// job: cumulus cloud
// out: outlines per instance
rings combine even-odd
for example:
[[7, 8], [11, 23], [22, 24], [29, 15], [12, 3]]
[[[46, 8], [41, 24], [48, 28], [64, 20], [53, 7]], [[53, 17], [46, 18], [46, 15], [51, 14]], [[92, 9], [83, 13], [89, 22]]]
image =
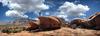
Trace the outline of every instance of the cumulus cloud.
[[[21, 15], [25, 15], [25, 13], [28, 13], [28, 12], [40, 12], [41, 10], [46, 10], [46, 9], [49, 9], [49, 6], [43, 3], [45, 2], [45, 0], [1, 0], [1, 1], [3, 3], [4, 6], [8, 6], [10, 10], [12, 10], [12, 11], [7, 11], [6, 14], [8, 16], [8, 14], [9, 14], [9, 16], [11, 16], [11, 17], [14, 16], [12, 15], [14, 13], [15, 14], [15, 12], [19, 15], [20, 14], [20, 16], [25, 17]], [[13, 13], [12, 11], [14, 11]], [[17, 10], [15, 11], [15, 10]], [[24, 13], [22, 14], [22, 13]], [[28, 11], [28, 12], [27, 11]], [[10, 12], [10, 13], [9, 13]], [[27, 15], [26, 15], [27, 16]]]
[[[79, 4], [75, 4], [72, 2], [66, 2], [61, 6], [60, 6], [58, 10], [60, 11], [58, 15], [60, 15], [61, 16], [62, 14], [62, 18], [63, 17], [68, 16], [66, 17], [73, 16], [85, 16], [86, 14], [85, 15], [86, 11], [88, 11], [90, 8], [86, 5]], [[65, 16], [63, 16], [63, 15], [64, 15]]]
[[6, 15], [7, 16], [19, 18], [21, 17], [22, 18], [28, 18], [28, 16], [23, 14], [24, 13], [19, 13], [20, 11], [13, 10], [9, 10], [5, 13]]
[[[44, 5], [45, 0], [0, 0], [1, 3], [2, 1], [3, 5], [4, 6], [8, 6], [10, 10], [8, 10], [5, 14], [7, 15], [5, 16], [16, 17], [29, 18], [27, 17], [29, 16], [24, 13], [35, 12], [36, 14], [42, 11], [43, 10], [49, 9], [49, 6], [45, 4]], [[77, 4], [73, 3], [75, 2], [65, 2], [65, 3], [61, 5], [58, 9], [58, 12], [54, 12], [56, 13], [52, 16], [56, 16], [64, 18], [65, 20], [69, 20], [67, 18], [71, 16], [86, 16], [86, 14], [85, 13], [90, 9], [87, 5]], [[46, 12], [45, 15], [52, 15], [48, 12]], [[53, 13], [52, 12], [52, 14], [53, 14]]]
[[69, 20], [66, 15], [60, 15], [62, 14], [56, 16], [62, 18], [64, 18], [67, 22]]

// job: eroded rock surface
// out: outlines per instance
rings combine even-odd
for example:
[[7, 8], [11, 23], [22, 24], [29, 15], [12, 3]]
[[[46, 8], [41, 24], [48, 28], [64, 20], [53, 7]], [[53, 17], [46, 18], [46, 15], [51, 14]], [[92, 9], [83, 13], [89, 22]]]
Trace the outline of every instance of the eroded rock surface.
[[56, 29], [61, 27], [61, 22], [56, 18], [52, 16], [45, 17], [41, 16], [40, 18], [39, 16], [40, 24], [40, 28], [45, 29]]

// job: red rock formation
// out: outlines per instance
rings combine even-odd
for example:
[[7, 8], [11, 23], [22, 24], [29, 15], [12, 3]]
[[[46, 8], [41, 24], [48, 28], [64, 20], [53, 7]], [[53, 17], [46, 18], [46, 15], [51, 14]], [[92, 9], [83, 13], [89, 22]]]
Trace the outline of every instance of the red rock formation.
[[90, 22], [94, 22], [93, 25], [99, 25], [100, 24], [99, 20], [100, 22], [100, 12], [97, 12], [97, 13], [89, 18], [90, 20], [91, 18]]
[[39, 25], [39, 23], [36, 19], [35, 21], [29, 21], [27, 25], [28, 26], [26, 30], [33, 30], [38, 29]]
[[93, 26], [96, 26], [96, 29], [100, 29], [100, 12], [97, 12], [97, 13], [89, 18], [90, 19], [92, 19], [88, 22]]
[[[80, 19], [76, 19], [72, 21], [71, 22], [72, 27], [74, 27], [73, 24], [74, 24], [76, 28], [78, 26], [83, 27], [93, 29], [100, 29], [100, 12], [97, 12], [97, 13], [89, 18], [90, 20], [87, 21], [87, 20]], [[83, 26], [80, 26], [81, 25]]]
[[58, 21], [57, 17], [50, 16], [46, 17], [43, 16], [39, 17], [40, 23], [40, 28], [45, 29], [55, 29], [60, 28], [60, 24], [61, 24], [59, 20]]
[[89, 24], [86, 23], [87, 21], [83, 19], [74, 19], [76, 20], [72, 20], [70, 23], [72, 28], [78, 28], [76, 27], [81, 28], [88, 28], [87, 25]]
[[86, 20], [82, 19], [74, 19], [76, 20], [72, 20], [71, 23], [71, 24], [75, 24], [80, 25], [82, 23], [86, 22]]

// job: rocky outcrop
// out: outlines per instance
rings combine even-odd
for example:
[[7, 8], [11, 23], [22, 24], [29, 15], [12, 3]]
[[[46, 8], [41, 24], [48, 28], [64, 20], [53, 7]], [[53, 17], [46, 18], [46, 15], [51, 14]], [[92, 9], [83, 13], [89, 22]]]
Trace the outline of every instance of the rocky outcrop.
[[89, 26], [86, 20], [82, 19], [75, 19], [70, 22], [70, 26], [73, 28], [89, 28]]
[[100, 12], [97, 12], [97, 13], [89, 18], [90, 20], [78, 19], [73, 20], [69, 23], [72, 25], [69, 25], [73, 28], [77, 28], [77, 27], [81, 28], [85, 28], [92, 29], [100, 30]]
[[46, 17], [42, 16], [40, 18], [39, 16], [40, 24], [40, 28], [45, 29], [55, 29], [60, 28], [61, 24], [61, 23], [57, 18], [57, 17], [50, 16]]
[[89, 18], [90, 19], [89, 22], [92, 26], [95, 26], [95, 29], [99, 29], [100, 31], [100, 12], [97, 12], [97, 13]]
[[72, 21], [71, 20], [71, 24], [77, 24], [78, 25], [87, 21], [83, 19], [76, 19]]
[[[39, 16], [38, 18], [39, 20], [29, 22], [29, 26], [31, 26], [28, 28], [33, 29], [37, 27], [40, 29], [46, 30], [45, 29], [47, 30], [48, 28], [48, 30], [51, 29], [56, 29], [61, 27], [62, 25], [63, 23], [63, 25], [66, 24], [64, 20], [55, 16]], [[99, 23], [100, 19], [100, 12], [97, 13], [89, 18], [91, 20], [81, 19], [76, 19], [72, 20], [70, 23], [66, 23], [71, 25], [66, 25], [73, 28], [80, 28], [93, 29], [100, 29], [100, 21]]]
[[36, 20], [32, 21], [29, 21], [27, 25], [26, 30], [31, 31], [29, 30], [34, 30], [39, 28], [39, 22]]
[[37, 29], [42, 30], [46, 30], [59, 29], [60, 28], [62, 23], [65, 24], [61, 21], [63, 20], [61, 20], [57, 17], [53, 16], [41, 16], [37, 18], [40, 20], [29, 21], [28, 24], [27, 30], [33, 30]]

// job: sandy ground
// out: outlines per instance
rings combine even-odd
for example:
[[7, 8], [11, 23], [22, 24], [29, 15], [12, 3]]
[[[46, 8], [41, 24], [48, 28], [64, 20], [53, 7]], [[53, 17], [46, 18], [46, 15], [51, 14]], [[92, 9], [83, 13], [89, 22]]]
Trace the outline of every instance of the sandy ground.
[[24, 31], [17, 33], [8, 33], [10, 34], [4, 33], [0, 33], [0, 36], [100, 36], [100, 31], [94, 30], [81, 29], [75, 29], [67, 28], [63, 27], [63, 28], [55, 30], [50, 31], [46, 31], [36, 32], [32, 32]]

